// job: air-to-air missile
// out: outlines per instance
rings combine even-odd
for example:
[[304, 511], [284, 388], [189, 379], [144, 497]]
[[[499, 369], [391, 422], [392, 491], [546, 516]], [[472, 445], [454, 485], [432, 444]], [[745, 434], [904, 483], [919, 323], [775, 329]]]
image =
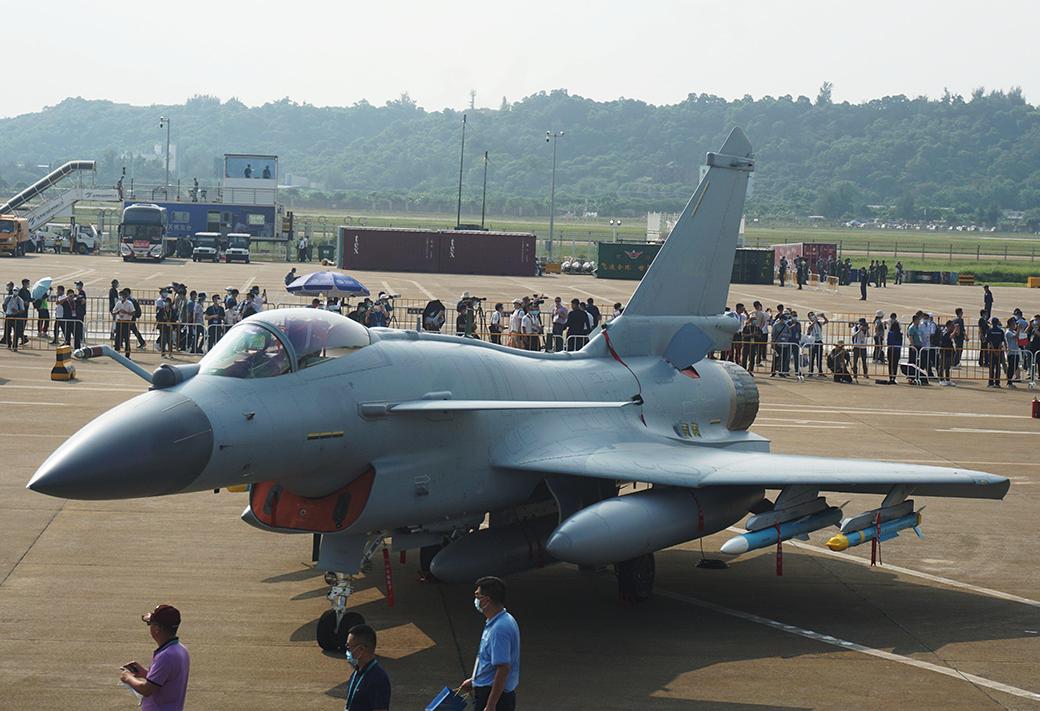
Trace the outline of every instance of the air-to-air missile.
[[833, 551], [842, 551], [861, 544], [876, 537], [880, 541], [886, 541], [898, 536], [899, 531], [912, 527], [919, 538], [923, 536], [918, 528], [922, 519], [920, 512], [913, 513], [882, 523], [871, 525], [869, 527], [836, 535], [826, 542], [827, 547]]
[[829, 507], [822, 511], [791, 521], [780, 523], [768, 528], [764, 528], [735, 536], [724, 543], [720, 549], [722, 553], [729, 555], [738, 555], [774, 544], [780, 541], [788, 539], [836, 524], [841, 520], [841, 510], [836, 507]]

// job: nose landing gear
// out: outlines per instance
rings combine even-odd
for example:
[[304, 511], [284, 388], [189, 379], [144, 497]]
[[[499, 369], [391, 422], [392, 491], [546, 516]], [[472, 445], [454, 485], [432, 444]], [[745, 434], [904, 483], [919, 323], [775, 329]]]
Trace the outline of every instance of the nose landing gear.
[[[363, 616], [356, 612], [347, 611], [347, 602], [353, 591], [354, 575], [341, 572], [327, 572], [324, 579], [330, 587], [327, 597], [332, 608], [323, 613], [318, 621], [316, 632], [316, 640], [321, 649], [328, 652], [342, 653], [345, 649], [346, 639], [350, 629], [357, 625], [366, 623]], [[371, 558], [384, 544], [384, 535], [377, 534], [368, 539], [362, 550], [358, 571], [368, 571], [371, 567]]]

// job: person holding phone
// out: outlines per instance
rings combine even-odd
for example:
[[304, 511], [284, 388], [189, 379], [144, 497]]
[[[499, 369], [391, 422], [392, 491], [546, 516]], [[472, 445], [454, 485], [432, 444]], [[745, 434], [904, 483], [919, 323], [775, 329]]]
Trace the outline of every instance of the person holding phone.
[[141, 616], [142, 621], [147, 625], [152, 638], [159, 646], [153, 653], [151, 664], [148, 668], [133, 660], [122, 667], [121, 681], [143, 697], [141, 701], [141, 711], [183, 711], [188, 681], [190, 661], [188, 651], [180, 642], [177, 634], [181, 619], [180, 612], [171, 605], [159, 604], [150, 612]]

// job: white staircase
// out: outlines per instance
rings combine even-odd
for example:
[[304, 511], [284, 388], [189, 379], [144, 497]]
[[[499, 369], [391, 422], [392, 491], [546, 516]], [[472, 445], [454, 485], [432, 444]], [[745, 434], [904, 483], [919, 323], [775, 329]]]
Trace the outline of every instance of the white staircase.
[[70, 209], [79, 201], [120, 202], [119, 192], [114, 188], [93, 188], [75, 187], [47, 196], [47, 199], [32, 205], [25, 205], [15, 211], [18, 215], [27, 218], [30, 231], [43, 226], [57, 216]]

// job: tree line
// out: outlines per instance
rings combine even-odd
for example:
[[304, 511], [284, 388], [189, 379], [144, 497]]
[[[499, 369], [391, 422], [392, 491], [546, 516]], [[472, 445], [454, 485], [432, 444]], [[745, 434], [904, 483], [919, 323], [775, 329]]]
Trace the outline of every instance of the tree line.
[[[681, 103], [658, 106], [631, 99], [598, 102], [555, 89], [492, 108], [467, 111], [466, 155], [463, 179], [464, 210], [480, 210], [485, 150], [488, 154], [487, 207], [489, 214], [520, 216], [547, 215], [552, 154], [544, 132], [560, 131], [556, 184], [558, 213], [596, 211], [602, 216], [638, 216], [649, 210], [679, 211], [696, 183], [705, 152], [717, 149], [732, 126], [742, 126], [755, 146], [758, 164], [747, 214], [765, 217], [887, 218], [996, 224], [1009, 211], [1024, 212], [1022, 223], [1040, 230], [1040, 113], [1018, 91], [976, 91], [967, 97], [946, 93], [940, 98], [889, 96], [857, 104], [833, 102], [829, 83], [814, 98], [785, 96], [728, 100], [708, 94], [691, 94]], [[427, 111], [406, 95], [378, 107], [363, 101], [348, 107], [319, 107], [284, 99], [257, 107], [200, 95], [180, 105], [143, 107], [72, 97], [39, 112], [0, 120], [0, 192], [10, 193], [43, 174], [45, 166], [79, 158], [99, 160], [99, 183], [114, 183], [124, 168], [141, 184], [163, 181], [165, 132], [158, 127], [158, 116], [170, 116], [180, 181], [218, 182], [223, 152], [279, 154], [282, 180], [311, 185], [289, 194], [301, 203], [327, 207], [389, 211], [450, 212], [455, 208], [463, 111]]]

